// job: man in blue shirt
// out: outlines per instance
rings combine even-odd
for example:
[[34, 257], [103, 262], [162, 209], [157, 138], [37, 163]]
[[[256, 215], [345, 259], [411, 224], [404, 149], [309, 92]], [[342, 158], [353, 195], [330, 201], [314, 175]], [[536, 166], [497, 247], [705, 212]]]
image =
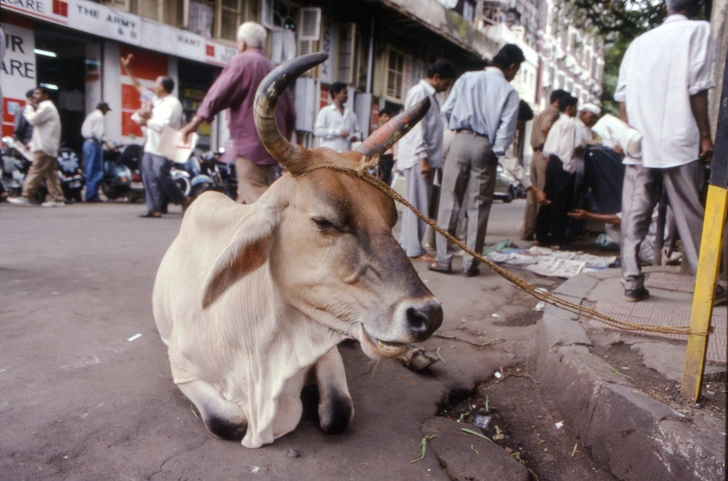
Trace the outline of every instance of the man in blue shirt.
[[[514, 138], [519, 107], [519, 98], [515, 89], [510, 85], [525, 58], [520, 48], [512, 44], [506, 44], [494, 57], [492, 66], [483, 71], [467, 72], [457, 80], [442, 110], [448, 121], [449, 129], [456, 132], [444, 165], [443, 178], [438, 216], [438, 225], [452, 234], [456, 232], [458, 213], [462, 207], [466, 208], [468, 220], [465, 242], [468, 247], [478, 253], [482, 252], [495, 186], [498, 158], [503, 156]], [[448, 242], [442, 235], [436, 238], [437, 259], [428, 269], [440, 272], [451, 273], [452, 249], [448, 248]], [[463, 257], [462, 274], [471, 278], [479, 273], [478, 261], [466, 253]]]

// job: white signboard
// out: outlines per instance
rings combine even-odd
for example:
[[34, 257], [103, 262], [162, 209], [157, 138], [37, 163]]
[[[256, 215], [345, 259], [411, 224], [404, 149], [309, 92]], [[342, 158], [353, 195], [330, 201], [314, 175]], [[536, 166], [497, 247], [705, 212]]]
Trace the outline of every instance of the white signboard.
[[34, 49], [34, 33], [32, 29], [6, 23], [1, 24], [4, 38], [0, 39], [5, 43], [6, 49], [0, 70], [0, 84], [3, 95], [0, 116], [2, 120], [2, 135], [11, 135], [14, 127], [15, 116], [18, 115], [26, 101], [25, 93], [36, 86], [36, 69]]
[[131, 44], [139, 45], [141, 40], [140, 29], [140, 19], [135, 15], [127, 14], [116, 9], [82, 0], [68, 2], [68, 27]]
[[34, 34], [33, 30], [2, 22], [2, 29], [5, 37], [6, 51], [2, 63], [2, 90], [5, 97], [25, 100], [25, 93], [36, 86], [36, 74]]
[[234, 46], [161, 23], [86, 0], [0, 0], [2, 10], [24, 14], [41, 20], [67, 26], [74, 29], [129, 44], [143, 46], [154, 46], [154, 50], [180, 57], [221, 66], [225, 65], [238, 52]]

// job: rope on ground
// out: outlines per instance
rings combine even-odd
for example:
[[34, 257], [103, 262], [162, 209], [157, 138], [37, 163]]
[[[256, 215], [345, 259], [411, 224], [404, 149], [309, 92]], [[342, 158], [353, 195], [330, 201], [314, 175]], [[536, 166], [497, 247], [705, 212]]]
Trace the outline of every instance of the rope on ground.
[[575, 304], [554, 295], [538, 290], [524, 280], [489, 260], [479, 253], [474, 252], [447, 231], [438, 226], [436, 222], [422, 213], [384, 182], [370, 174], [368, 170], [377, 164], [378, 156], [368, 161], [363, 157], [359, 169], [355, 169], [328, 163], [313, 164], [290, 174], [296, 177], [321, 169], [329, 169], [350, 174], [361, 179], [380, 190], [415, 213], [420, 219], [453, 244], [482, 263], [518, 288], [526, 292], [537, 299], [566, 311], [592, 319], [622, 330], [651, 332], [676, 335], [695, 335], [707, 337], [710, 332], [699, 332], [691, 331], [689, 326], [659, 326], [631, 323], [619, 320], [587, 307]]

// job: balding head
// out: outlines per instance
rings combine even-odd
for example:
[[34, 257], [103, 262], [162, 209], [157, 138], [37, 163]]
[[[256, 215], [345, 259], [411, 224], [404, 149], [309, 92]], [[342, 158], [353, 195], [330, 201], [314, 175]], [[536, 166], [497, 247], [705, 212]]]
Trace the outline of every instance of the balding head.
[[247, 48], [263, 49], [267, 35], [266, 29], [261, 25], [255, 22], [248, 21], [240, 25], [237, 32], [237, 39], [239, 50], [241, 51]]

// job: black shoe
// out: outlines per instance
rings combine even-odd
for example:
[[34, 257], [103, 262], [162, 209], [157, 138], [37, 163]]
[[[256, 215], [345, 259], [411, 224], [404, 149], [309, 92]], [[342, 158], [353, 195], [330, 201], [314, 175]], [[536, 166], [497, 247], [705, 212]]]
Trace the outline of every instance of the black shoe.
[[650, 297], [649, 291], [643, 287], [639, 288], [630, 290], [625, 290], [623, 299], [627, 302], [636, 302], [644, 300]]
[[480, 274], [480, 269], [476, 267], [477, 268], [463, 269], [461, 274], [465, 277], [472, 277], [476, 276]]

